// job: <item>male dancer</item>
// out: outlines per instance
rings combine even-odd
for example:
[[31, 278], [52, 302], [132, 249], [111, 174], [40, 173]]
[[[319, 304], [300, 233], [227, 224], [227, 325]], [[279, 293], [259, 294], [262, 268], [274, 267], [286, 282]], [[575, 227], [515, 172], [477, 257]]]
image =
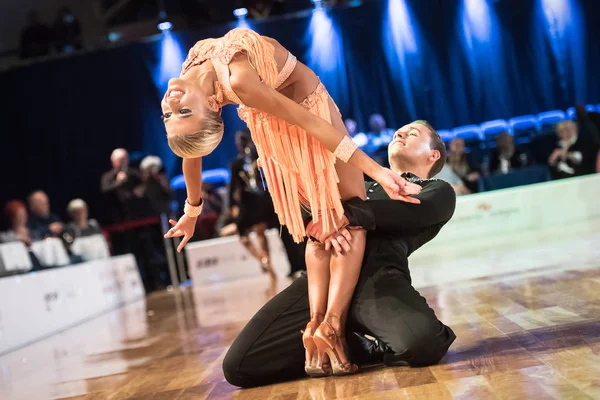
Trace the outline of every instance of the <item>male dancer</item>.
[[[416, 121], [399, 129], [390, 144], [388, 157], [391, 169], [410, 181], [422, 186], [421, 194], [413, 196], [420, 200], [420, 205], [391, 200], [377, 183], [367, 182], [367, 201], [352, 199], [344, 203], [344, 209], [350, 225], [368, 229], [368, 239], [360, 276], [349, 312], [346, 332], [353, 362], [419, 366], [436, 364], [443, 357], [456, 337], [451, 329], [440, 322], [422, 296], [412, 287], [407, 256], [436, 236], [453, 214], [456, 200], [454, 191], [450, 185], [440, 180], [419, 178], [434, 176], [440, 171], [446, 160], [445, 147], [437, 132], [425, 121]], [[223, 362], [224, 376], [230, 384], [243, 387], [264, 385], [304, 377], [305, 354], [300, 333], [310, 318], [307, 281], [305, 275], [271, 300], [252, 318], [233, 343]], [[338, 244], [347, 245], [340, 234], [333, 240]]]

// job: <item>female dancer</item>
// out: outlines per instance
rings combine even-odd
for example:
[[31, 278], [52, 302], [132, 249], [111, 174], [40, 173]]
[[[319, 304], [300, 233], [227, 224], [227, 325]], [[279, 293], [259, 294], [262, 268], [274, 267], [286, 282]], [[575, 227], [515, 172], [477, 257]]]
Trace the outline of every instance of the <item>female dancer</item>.
[[[268, 274], [272, 280], [276, 278], [272, 266], [269, 251], [268, 241], [265, 232], [274, 215], [273, 205], [271, 199], [265, 190], [262, 178], [257, 164], [258, 156], [251, 140], [250, 133], [246, 131], [237, 131], [235, 140], [239, 153], [237, 159], [231, 164], [231, 178], [229, 190], [229, 214], [232, 214], [232, 208], [237, 205], [239, 212], [235, 220], [241, 243], [260, 263], [262, 271]], [[259, 248], [255, 247], [249, 237], [251, 231], [256, 233]]]
[[[212, 152], [221, 140], [224, 129], [219, 110], [226, 104], [240, 104], [239, 114], [249, 127], [259, 155], [259, 161], [280, 223], [287, 226], [295, 241], [300, 242], [307, 236], [302, 216], [302, 207], [311, 213], [314, 222], [321, 222], [324, 232], [334, 232], [341, 227], [343, 215], [341, 200], [356, 197], [365, 198], [363, 172], [381, 184], [391, 198], [413, 202], [418, 200], [407, 196], [419, 192], [421, 187], [408, 182], [390, 170], [382, 167], [357, 148], [347, 134], [337, 107], [316, 75], [276, 41], [246, 29], [234, 29], [221, 38], [201, 40], [189, 52], [180, 77], [169, 82], [169, 88], [162, 102], [163, 116], [170, 148], [182, 158], [188, 196], [182, 217], [165, 236], [185, 236], [177, 251], [182, 249], [193, 234], [196, 218], [203, 208], [200, 193], [202, 157]], [[334, 258], [316, 243], [307, 244], [306, 259], [310, 288], [311, 318], [303, 337], [307, 352], [307, 373], [318, 375], [327, 374], [322, 368], [323, 357], [319, 358], [312, 338], [316, 331], [328, 346], [335, 373], [352, 373], [357, 369], [346, 358], [342, 333], [349, 305], [359, 274], [366, 241], [366, 233], [361, 231], [352, 236], [352, 250]]]

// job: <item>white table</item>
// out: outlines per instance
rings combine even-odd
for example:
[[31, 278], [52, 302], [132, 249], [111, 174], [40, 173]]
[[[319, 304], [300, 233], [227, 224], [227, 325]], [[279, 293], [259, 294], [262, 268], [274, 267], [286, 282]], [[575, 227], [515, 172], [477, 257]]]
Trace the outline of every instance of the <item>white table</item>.
[[93, 235], [75, 239], [71, 246], [71, 250], [73, 254], [81, 256], [86, 261], [109, 258], [110, 256], [109, 246], [102, 234]]
[[13, 242], [0, 244], [0, 272], [20, 271], [24, 270], [28, 271], [32, 269], [32, 262], [26, 247], [22, 242], [18, 241], [19, 242]]
[[61, 240], [57, 238], [48, 238], [41, 241], [35, 242], [31, 245], [31, 249], [43, 266], [64, 266], [69, 264], [70, 260], [67, 252]]

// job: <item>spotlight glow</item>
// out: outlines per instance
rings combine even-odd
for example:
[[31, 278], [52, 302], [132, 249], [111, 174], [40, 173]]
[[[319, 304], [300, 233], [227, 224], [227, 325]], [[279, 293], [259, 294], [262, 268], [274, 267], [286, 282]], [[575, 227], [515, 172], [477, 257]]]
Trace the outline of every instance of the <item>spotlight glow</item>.
[[166, 21], [158, 24], [157, 27], [160, 31], [169, 31], [172, 27], [172, 23], [168, 21]]
[[463, 28], [468, 41], [470, 42], [474, 39], [480, 42], [486, 42], [490, 40], [491, 34], [491, 28], [492, 24], [491, 19], [491, 11], [489, 5], [486, 0], [464, 0]]
[[248, 14], [248, 9], [246, 8], [238, 8], [233, 11], [234, 16], [239, 19], [240, 18], [245, 18]]
[[397, 50], [399, 52], [413, 53], [417, 51], [417, 47], [413, 28], [409, 11], [405, 0], [389, 0], [387, 13], [388, 17], [387, 29], [390, 34], [393, 45]]

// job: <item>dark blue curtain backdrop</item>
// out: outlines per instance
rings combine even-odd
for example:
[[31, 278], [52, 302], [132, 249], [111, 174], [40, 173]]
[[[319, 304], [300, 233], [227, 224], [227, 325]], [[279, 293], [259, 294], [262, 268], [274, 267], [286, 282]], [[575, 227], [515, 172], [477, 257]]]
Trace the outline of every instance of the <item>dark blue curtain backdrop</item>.
[[[577, 103], [600, 103], [600, 2], [592, 0], [380, 0], [357, 8], [341, 9], [260, 23], [248, 22], [259, 33], [274, 37], [318, 73], [338, 104], [344, 116], [354, 118], [363, 129], [371, 112], [382, 112], [391, 127], [397, 127], [416, 118], [427, 119], [440, 129], [555, 109], [565, 109]], [[131, 151], [162, 156], [170, 175], [181, 173], [180, 161], [168, 149], [160, 116], [159, 101], [169, 78], [177, 75], [187, 50], [200, 38], [221, 36], [235, 24], [202, 31], [176, 32], [151, 41], [38, 64], [0, 74], [4, 147], [0, 164], [3, 180], [0, 203], [12, 198], [23, 198], [35, 188], [49, 191], [55, 209], [60, 213], [71, 198], [82, 197], [90, 203], [93, 215], [103, 215], [99, 184], [101, 173], [109, 168], [109, 154], [116, 147], [125, 147]], [[227, 107], [224, 113], [226, 132], [222, 145], [203, 162], [207, 169], [227, 166], [235, 154], [233, 133], [244, 126], [233, 107]]]

